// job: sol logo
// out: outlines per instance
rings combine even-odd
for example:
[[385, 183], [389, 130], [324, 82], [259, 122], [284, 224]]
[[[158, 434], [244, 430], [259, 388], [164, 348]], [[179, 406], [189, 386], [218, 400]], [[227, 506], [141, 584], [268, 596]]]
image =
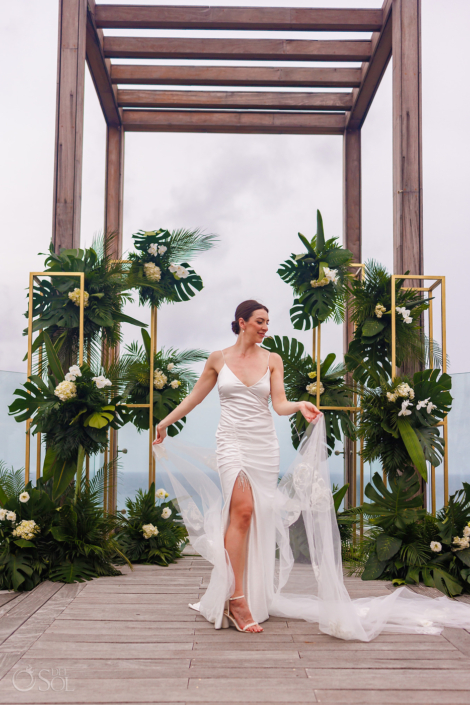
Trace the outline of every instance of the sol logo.
[[60, 667], [56, 668], [43, 668], [38, 671], [36, 677], [34, 670], [30, 665], [16, 670], [12, 677], [13, 686], [19, 691], [24, 692], [31, 690], [37, 685], [39, 691], [72, 691], [76, 689], [69, 687], [65, 668]]

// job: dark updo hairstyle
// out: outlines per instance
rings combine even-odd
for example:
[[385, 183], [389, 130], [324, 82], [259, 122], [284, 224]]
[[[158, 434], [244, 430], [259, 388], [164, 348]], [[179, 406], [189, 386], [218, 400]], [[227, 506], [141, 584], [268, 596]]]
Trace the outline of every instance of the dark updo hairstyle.
[[233, 332], [238, 335], [240, 332], [239, 318], [243, 318], [244, 321], [248, 321], [252, 315], [255, 310], [264, 309], [268, 314], [269, 312], [265, 305], [261, 304], [255, 300], [247, 300], [238, 305], [235, 312], [235, 319], [231, 325]]

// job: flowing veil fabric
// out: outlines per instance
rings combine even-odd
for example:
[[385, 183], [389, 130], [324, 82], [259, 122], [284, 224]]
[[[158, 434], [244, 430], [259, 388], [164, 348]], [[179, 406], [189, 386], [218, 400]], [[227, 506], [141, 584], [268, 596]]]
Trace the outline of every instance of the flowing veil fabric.
[[[341, 557], [341, 545], [330, 482], [324, 418], [320, 417], [316, 425], [310, 424], [293, 462], [279, 483], [275, 495], [273, 516], [276, 538], [276, 557], [274, 574], [265, 576], [270, 615], [318, 623], [322, 632], [346, 640], [371, 641], [381, 632], [439, 634], [444, 626], [470, 628], [470, 606], [443, 596], [435, 599], [416, 594], [403, 586], [386, 596], [351, 600], [344, 584]], [[224, 545], [227, 509], [221, 489], [215, 450], [183, 445], [181, 441], [174, 438], [153, 447], [162, 477], [170, 483], [176, 498], [194, 550], [213, 565], [209, 586], [196, 609], [217, 628], [221, 627], [225, 601], [233, 594], [234, 576]], [[295, 564], [290, 543], [289, 529], [302, 516], [309, 548], [310, 564]]]

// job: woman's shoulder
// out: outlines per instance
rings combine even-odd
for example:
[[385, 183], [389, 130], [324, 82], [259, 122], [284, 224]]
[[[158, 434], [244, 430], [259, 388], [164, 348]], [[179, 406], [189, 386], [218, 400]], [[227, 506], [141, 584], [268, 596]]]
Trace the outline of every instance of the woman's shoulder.
[[278, 367], [278, 366], [282, 365], [282, 360], [281, 356], [277, 353], [273, 352], [270, 352], [269, 357], [269, 362], [270, 366]]

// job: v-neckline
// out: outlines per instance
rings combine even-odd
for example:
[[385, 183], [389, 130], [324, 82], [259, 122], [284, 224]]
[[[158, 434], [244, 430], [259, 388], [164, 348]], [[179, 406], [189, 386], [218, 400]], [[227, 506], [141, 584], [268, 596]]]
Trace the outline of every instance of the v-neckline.
[[264, 374], [259, 380], [252, 385], [247, 385], [240, 380], [231, 369], [227, 364], [228, 363], [224, 362], [224, 365], [231, 373], [242, 385], [248, 389], [249, 389], [257, 385], [267, 374], [270, 369], [269, 366]]

